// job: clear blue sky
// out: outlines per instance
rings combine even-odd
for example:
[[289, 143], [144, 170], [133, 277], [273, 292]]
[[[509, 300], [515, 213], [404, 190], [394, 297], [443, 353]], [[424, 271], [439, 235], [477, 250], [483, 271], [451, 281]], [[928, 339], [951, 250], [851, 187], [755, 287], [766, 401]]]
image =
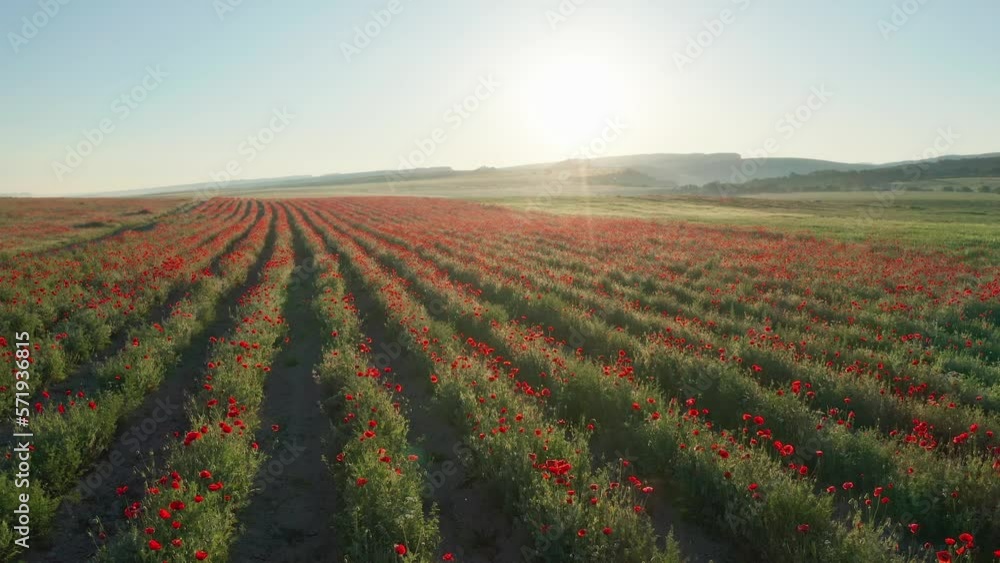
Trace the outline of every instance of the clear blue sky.
[[[238, 179], [397, 168], [424, 143], [423, 164], [466, 168], [564, 159], [603, 131], [609, 118], [626, 126], [604, 154], [663, 152], [749, 152], [769, 144], [768, 155], [879, 162], [912, 158], [934, 143], [940, 129], [949, 127], [956, 137], [947, 152], [963, 154], [1000, 151], [1000, 34], [995, 32], [1000, 6], [995, 0], [842, 0], [834, 3], [793, 0], [422, 0], [398, 0], [397, 12], [383, 26], [371, 14], [392, 7], [393, 0], [363, 1], [168, 0], [161, 1], [10, 0], [0, 3], [0, 70], [2, 191], [51, 195], [201, 182], [235, 164]], [[73, 158], [66, 147], [85, 149], [102, 122], [109, 130], [85, 157]], [[782, 116], [797, 109], [809, 117], [790, 130]], [[832, 93], [824, 102], [809, 93], [816, 87]], [[46, 1], [60, 6], [53, 17], [43, 13]], [[355, 27], [379, 32], [359, 41]], [[474, 111], [448, 111], [464, 101]], [[135, 91], [143, 101], [119, 99]]]

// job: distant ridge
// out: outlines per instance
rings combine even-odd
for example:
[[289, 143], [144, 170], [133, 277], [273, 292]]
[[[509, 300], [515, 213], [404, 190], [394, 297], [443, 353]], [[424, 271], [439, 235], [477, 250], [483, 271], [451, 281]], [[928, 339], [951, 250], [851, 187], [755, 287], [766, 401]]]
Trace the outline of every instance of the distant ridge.
[[[757, 179], [741, 183], [714, 182], [695, 187], [689, 187], [688, 191], [711, 194], [718, 193], [738, 194], [823, 191], [890, 190], [901, 184], [908, 185], [913, 189], [912, 183], [961, 179], [972, 181], [976, 179], [1000, 177], [1000, 153], [967, 157], [951, 156], [919, 161], [911, 161], [889, 165], [882, 165], [859, 170], [818, 170], [805, 174], [793, 174], [779, 178]], [[994, 191], [994, 187], [984, 182], [975, 186], [958, 184], [959, 191]], [[944, 189], [957, 189], [948, 182], [936, 182]]]
[[[871, 180], [901, 176], [877, 171], [921, 164], [939, 164], [936, 174], [948, 174], [964, 171], [973, 175], [1000, 176], [1000, 171], [991, 160], [1000, 159], [1000, 152], [977, 155], [946, 155], [934, 159], [876, 164], [870, 163], [849, 163], [807, 158], [782, 157], [768, 158], [744, 158], [736, 153], [656, 153], [603, 157], [528, 164], [499, 168], [482, 166], [475, 170], [456, 170], [450, 167], [432, 167], [403, 170], [381, 170], [238, 180], [223, 183], [207, 182], [139, 189], [108, 191], [85, 196], [129, 196], [182, 194], [201, 191], [213, 195], [237, 194], [241, 191], [383, 183], [394, 184], [439, 178], [483, 177], [488, 174], [502, 174], [514, 172], [537, 173], [563, 169], [586, 170], [595, 181], [616, 185], [671, 189], [683, 188], [687, 191], [708, 184], [745, 185], [750, 190], [764, 189], [766, 182], [776, 179], [794, 178], [801, 183], [800, 177], [810, 177], [817, 182], [826, 181], [829, 174], [869, 172]], [[832, 181], [839, 182], [844, 177], [834, 176]]]

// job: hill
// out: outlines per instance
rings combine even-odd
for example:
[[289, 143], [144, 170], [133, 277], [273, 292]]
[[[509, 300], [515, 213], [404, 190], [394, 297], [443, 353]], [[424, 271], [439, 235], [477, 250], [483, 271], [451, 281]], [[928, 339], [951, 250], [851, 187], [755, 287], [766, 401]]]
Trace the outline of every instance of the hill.
[[745, 183], [713, 182], [698, 187], [688, 186], [682, 191], [700, 193], [739, 195], [744, 194], [823, 191], [891, 190], [905, 185], [907, 189], [926, 190], [998, 192], [1000, 188], [996, 178], [1000, 178], [1000, 156], [987, 155], [978, 157], [951, 157], [857, 170], [824, 170], [803, 174], [794, 174], [781, 178], [755, 179]]
[[[95, 194], [102, 196], [142, 195], [172, 196], [196, 193], [220, 195], [312, 193], [316, 195], [358, 193], [404, 193], [450, 197], [481, 197], [485, 195], [566, 195], [601, 192], [622, 195], [642, 193], [723, 193], [732, 195], [775, 192], [864, 190], [879, 187], [888, 189], [893, 182], [909, 182], [947, 178], [1000, 178], [1000, 156], [995, 154], [978, 156], [947, 156], [932, 160], [881, 164], [840, 162], [805, 158], [772, 158], [746, 159], [735, 153], [690, 154], [648, 154], [579, 159], [496, 168], [484, 166], [474, 170], [457, 170], [450, 167], [432, 167], [407, 170], [380, 170], [312, 176], [297, 176], [212, 182]], [[956, 191], [982, 191], [984, 184], [973, 181], [954, 185]], [[989, 181], [985, 189], [993, 189]]]

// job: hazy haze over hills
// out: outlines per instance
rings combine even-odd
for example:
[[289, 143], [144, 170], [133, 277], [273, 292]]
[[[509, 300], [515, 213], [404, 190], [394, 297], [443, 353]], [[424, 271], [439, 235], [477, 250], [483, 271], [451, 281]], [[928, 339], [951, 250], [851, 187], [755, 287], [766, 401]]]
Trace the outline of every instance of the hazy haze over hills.
[[[484, 167], [476, 170], [457, 170], [450, 167], [431, 167], [406, 170], [380, 170], [239, 180], [223, 183], [204, 183], [157, 187], [135, 190], [101, 192], [93, 195], [149, 195], [200, 191], [209, 195], [220, 194], [230, 191], [255, 191], [286, 188], [329, 187], [334, 194], [336, 186], [359, 185], [406, 185], [411, 182], [449, 179], [459, 181], [488, 178], [495, 181], [498, 193], [516, 183], [525, 188], [526, 179], [558, 175], [562, 170], [574, 177], [587, 178], [588, 184], [667, 189], [716, 183], [753, 185], [755, 190], [767, 189], [768, 181], [797, 176], [834, 174], [849, 172], [888, 171], [871, 176], [880, 180], [902, 176], [906, 165], [940, 162], [937, 174], [941, 177], [952, 177], [963, 171], [975, 171], [974, 176], [998, 176], [1000, 172], [991, 163], [1000, 153], [977, 155], [948, 155], [933, 159], [876, 164], [868, 163], [850, 163], [804, 158], [744, 158], [736, 153], [708, 153], [678, 154], [661, 153], [628, 155], [527, 164], [501, 168]], [[893, 168], [901, 168], [893, 177]]]

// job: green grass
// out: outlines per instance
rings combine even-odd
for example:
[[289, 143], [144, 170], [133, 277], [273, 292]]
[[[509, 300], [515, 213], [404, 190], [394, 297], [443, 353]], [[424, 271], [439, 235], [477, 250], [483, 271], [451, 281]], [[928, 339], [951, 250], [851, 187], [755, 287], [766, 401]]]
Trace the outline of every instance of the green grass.
[[723, 225], [758, 226], [850, 241], [866, 241], [948, 251], [972, 260], [982, 259], [993, 262], [1000, 244], [1000, 194], [986, 194], [937, 192], [903, 192], [895, 195], [870, 192], [833, 192], [774, 194], [729, 198], [690, 196], [522, 198], [490, 198], [481, 201], [518, 208], [560, 214], [572, 214], [588, 216], [618, 216], [667, 221], [686, 221]]

